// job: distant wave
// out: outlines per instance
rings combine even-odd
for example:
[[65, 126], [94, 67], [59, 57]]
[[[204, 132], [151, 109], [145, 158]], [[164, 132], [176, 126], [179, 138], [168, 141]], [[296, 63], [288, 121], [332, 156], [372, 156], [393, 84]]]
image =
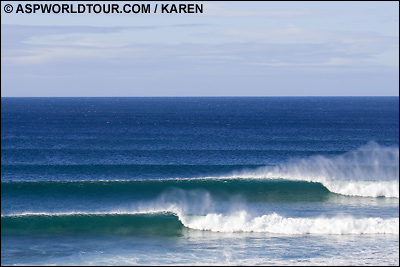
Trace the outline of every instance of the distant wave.
[[120, 212], [110, 213], [30, 213], [1, 216], [1, 234], [28, 235], [109, 235], [144, 235], [171, 236], [182, 235], [185, 229], [230, 233], [235, 232], [255, 232], [292, 235], [317, 234], [329, 234], [335, 235], [352, 234], [356, 235], [365, 234], [399, 234], [399, 219], [365, 218], [359, 219], [348, 216], [327, 218], [323, 217], [311, 218], [287, 218], [274, 213], [261, 216], [253, 217], [245, 211], [241, 211], [228, 215], [212, 213], [204, 215], [184, 215], [179, 212], [167, 211], [155, 211], [131, 213]]
[[[108, 195], [127, 195], [134, 199], [146, 199], [156, 197], [167, 190], [177, 188], [185, 190], [203, 189], [218, 197], [223, 198], [238, 194], [251, 201], [324, 201], [330, 192], [347, 196], [399, 198], [399, 148], [381, 146], [371, 141], [369, 144], [341, 155], [333, 156], [313, 156], [301, 159], [293, 159], [285, 163], [275, 166], [267, 166], [249, 169], [244, 166], [241, 171], [232, 172], [226, 175], [192, 178], [147, 179], [137, 180], [55, 181], [9, 182], [2, 182], [2, 193], [24, 192], [31, 195], [38, 194], [65, 196], [77, 194]], [[172, 170], [176, 171], [184, 166], [168, 166]], [[201, 166], [202, 172], [206, 172], [208, 166]], [[159, 166], [148, 165], [145, 170]], [[220, 166], [220, 171], [228, 166]]]

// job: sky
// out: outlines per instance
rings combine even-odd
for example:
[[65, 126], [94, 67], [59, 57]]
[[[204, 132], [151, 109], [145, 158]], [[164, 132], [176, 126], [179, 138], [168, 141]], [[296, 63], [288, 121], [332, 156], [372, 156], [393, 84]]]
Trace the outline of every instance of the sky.
[[[399, 96], [399, 1], [243, 1], [222, 2], [212, 1], [159, 1], [91, 1], [92, 4], [119, 4], [121, 9], [124, 4], [150, 4], [153, 9], [156, 4], [203, 4], [203, 13], [194, 14], [153, 12], [149, 13], [116, 13], [112, 14], [88, 12], [80, 14], [63, 13], [16, 13], [19, 4], [67, 4], [90, 3], [83, 1], [20, 2], [16, 1], [1, 1], [1, 97], [107, 97], [182, 96]], [[5, 13], [6, 4], [12, 4], [12, 13]]]

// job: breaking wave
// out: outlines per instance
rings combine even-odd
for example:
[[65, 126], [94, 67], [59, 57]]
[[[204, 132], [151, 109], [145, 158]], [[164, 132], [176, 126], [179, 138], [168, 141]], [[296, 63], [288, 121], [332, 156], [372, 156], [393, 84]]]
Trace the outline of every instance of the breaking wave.
[[6, 215], [1, 217], [1, 234], [44, 235], [132, 235], [146, 235], [169, 236], [182, 235], [186, 229], [228, 233], [239, 232], [253, 232], [292, 235], [319, 234], [339, 235], [350, 234], [356, 235], [365, 234], [399, 234], [399, 218], [384, 219], [380, 218], [363, 218], [359, 219], [349, 216], [306, 218], [293, 218], [280, 216], [276, 213], [254, 217], [244, 210], [227, 215], [212, 213], [204, 215], [185, 215], [177, 211], [162, 211], [98, 213], [26, 213], [14, 215]]
[[334, 193], [350, 196], [373, 197], [390, 197], [399, 198], [399, 147], [386, 147], [378, 145], [375, 142], [371, 142], [366, 145], [354, 151], [348, 152], [342, 155], [332, 157], [320, 156], [315, 156], [304, 159], [294, 159], [284, 164], [276, 166], [268, 166], [259, 168], [255, 170], [246, 170], [233, 173], [230, 177], [271, 179], [276, 179], [278, 178], [297, 181], [305, 181], [321, 183], [330, 191]]

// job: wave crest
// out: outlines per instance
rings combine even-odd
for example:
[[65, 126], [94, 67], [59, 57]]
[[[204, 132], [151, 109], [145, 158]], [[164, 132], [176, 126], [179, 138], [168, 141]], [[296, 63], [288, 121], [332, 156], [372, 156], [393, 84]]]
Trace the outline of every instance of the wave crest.
[[387, 147], [381, 146], [374, 142], [371, 142], [366, 145], [354, 151], [348, 152], [342, 155], [332, 157], [320, 156], [315, 156], [305, 159], [301, 159], [293, 160], [281, 165], [271, 167], [271, 166], [262, 167], [252, 171], [233, 172], [232, 177], [249, 178], [277, 179], [298, 180], [321, 183], [332, 192], [340, 194], [352, 196], [373, 197], [390, 197], [399, 198], [399, 147]]

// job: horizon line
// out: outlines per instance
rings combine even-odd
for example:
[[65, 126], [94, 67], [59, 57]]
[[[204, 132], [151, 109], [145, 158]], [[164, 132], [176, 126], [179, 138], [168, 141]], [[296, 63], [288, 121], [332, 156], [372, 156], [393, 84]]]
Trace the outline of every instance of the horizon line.
[[298, 95], [300, 96], [1, 96], [1, 98], [255, 98], [278, 97], [399, 97], [399, 95], [348, 95], [350, 96], [344, 95], [330, 95], [326, 96], [314, 95], [310, 95], [304, 96]]

